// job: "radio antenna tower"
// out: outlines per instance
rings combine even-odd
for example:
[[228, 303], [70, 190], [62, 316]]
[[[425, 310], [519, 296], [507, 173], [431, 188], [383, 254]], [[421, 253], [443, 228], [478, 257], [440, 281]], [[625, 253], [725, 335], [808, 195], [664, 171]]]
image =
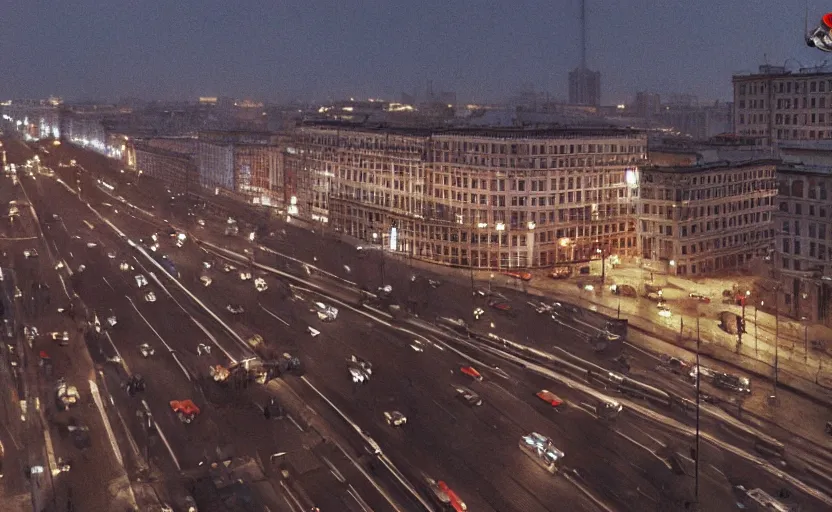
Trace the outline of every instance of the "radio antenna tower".
[[586, 54], [586, 0], [581, 0], [580, 30], [581, 38], [581, 69], [587, 69]]

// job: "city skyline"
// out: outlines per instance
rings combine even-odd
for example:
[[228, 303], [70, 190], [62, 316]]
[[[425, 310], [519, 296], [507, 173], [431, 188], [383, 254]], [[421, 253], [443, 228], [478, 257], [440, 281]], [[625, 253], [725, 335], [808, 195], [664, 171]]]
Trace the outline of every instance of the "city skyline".
[[[144, 99], [179, 99], [207, 96], [253, 97], [267, 101], [318, 100], [349, 96], [398, 98], [401, 93], [422, 89], [432, 79], [438, 89], [456, 91], [462, 101], [499, 101], [529, 82], [556, 97], [567, 97], [568, 72], [579, 64], [579, 2], [575, 0], [552, 6], [532, 0], [491, 9], [469, 10], [464, 6], [392, 4], [365, 5], [363, 10], [308, 3], [273, 7], [261, 2], [246, 2], [246, 9], [231, 10], [221, 4], [184, 2], [168, 7], [142, 5], [130, 8], [88, 0], [80, 6], [42, 8], [31, 4], [7, 13], [7, 27], [0, 39], [4, 47], [19, 49], [0, 57], [0, 61], [10, 78], [0, 90], [3, 98], [62, 96], [69, 100], [138, 97]], [[803, 42], [805, 12], [768, 0], [752, 11], [735, 12], [708, 0], [694, 5], [651, 6], [643, 0], [623, 13], [617, 6], [588, 2], [588, 65], [603, 74], [602, 103], [623, 103], [637, 90], [691, 93], [706, 101], [731, 99], [730, 75], [755, 69], [761, 63], [813, 66], [819, 58]], [[36, 29], [40, 26], [67, 27], [59, 31]], [[823, 6], [811, 4], [809, 19]], [[708, 16], [718, 8], [721, 16]]]

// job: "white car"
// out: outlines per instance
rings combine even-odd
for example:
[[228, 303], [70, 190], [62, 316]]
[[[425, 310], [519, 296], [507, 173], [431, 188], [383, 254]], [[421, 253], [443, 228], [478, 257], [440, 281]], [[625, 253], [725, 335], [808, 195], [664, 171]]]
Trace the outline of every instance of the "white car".
[[314, 309], [319, 319], [325, 322], [329, 322], [333, 321], [337, 318], [338, 314], [338, 309], [332, 306], [325, 304], [321, 302], [314, 302], [315, 309]]
[[234, 304], [228, 304], [226, 308], [229, 312], [236, 315], [236, 314], [240, 314], [244, 313], [244, 309], [242, 306]]
[[58, 332], [50, 332], [49, 335], [53, 341], [57, 341], [61, 346], [66, 346], [70, 339], [68, 331]]
[[139, 274], [135, 276], [135, 280], [138, 287], [141, 288], [148, 285], [148, 283], [146, 279], [143, 275]]
[[251, 280], [252, 278], [252, 274], [249, 272], [241, 271], [239, 274], [240, 279], [243, 281]]
[[144, 343], [139, 346], [140, 353], [141, 353], [143, 357], [148, 358], [154, 355], [156, 350], [147, 343]]
[[25, 258], [34, 258], [38, 257], [38, 253], [36, 249], [28, 249], [23, 251], [23, 254]]
[[156, 297], [154, 292], [152, 291], [148, 291], [144, 296], [145, 301], [148, 302], [156, 302]]
[[116, 253], [113, 251], [109, 251], [107, 254], [108, 258], [111, 259], [115, 259], [116, 257]]
[[117, 317], [113, 314], [112, 313], [106, 318], [107, 323], [110, 327], [114, 327], [117, 323]]
[[396, 427], [402, 426], [406, 424], [407, 420], [406, 416], [402, 413], [398, 411], [385, 411], [384, 414], [385, 419], [388, 425]]
[[122, 271], [129, 271], [133, 268], [128, 263], [124, 262], [122, 262], [121, 264], [120, 262], [119, 269]]
[[212, 268], [212, 266], [211, 262], [205, 261], [203, 263], [203, 267], [207, 270], [211, 268]]
[[362, 368], [356, 365], [357, 366], [350, 366], [348, 369], [352, 379], [353, 383], [359, 384], [360, 383], [364, 383], [369, 381], [370, 377]]
[[212, 283], [212, 279], [208, 276], [204, 276], [204, 275], [200, 277], [200, 280], [205, 287], [210, 286]]
[[267, 290], [268, 290], [268, 286], [263, 278], [257, 278], [254, 282], [255, 287], [258, 292], [263, 292]]
[[98, 244], [94, 242], [89, 242], [86, 244], [87, 248], [93, 248], [97, 247]]

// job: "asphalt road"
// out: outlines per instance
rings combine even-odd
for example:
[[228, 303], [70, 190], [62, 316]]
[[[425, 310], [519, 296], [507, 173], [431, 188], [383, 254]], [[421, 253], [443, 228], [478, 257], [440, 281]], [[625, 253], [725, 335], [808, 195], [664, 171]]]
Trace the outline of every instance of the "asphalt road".
[[[534, 429], [552, 437], [567, 454], [568, 468], [577, 470], [591, 489], [622, 508], [655, 503], [676, 508], [692, 495], [690, 477], [676, 477], [653, 452], [669, 451], [684, 455], [692, 444], [660, 425], [626, 414], [613, 426], [603, 425], [580, 409], [581, 395], [517, 369], [509, 369], [508, 380], [487, 373], [485, 382], [468, 385], [484, 396], [485, 405], [472, 411], [450, 397], [451, 384], [465, 382], [458, 374], [461, 358], [430, 346], [420, 353], [411, 348], [412, 340], [344, 308], [337, 322], [320, 325], [309, 310], [309, 295], [297, 300], [287, 288], [272, 281], [272, 290], [261, 295], [234, 276], [216, 275], [210, 288], [202, 288], [198, 281], [204, 256], [187, 245], [182, 250], [165, 249], [177, 263], [183, 282], [220, 312], [231, 299], [247, 309], [240, 319], [232, 319], [240, 330], [258, 330], [277, 346], [300, 353], [309, 367], [309, 380], [351, 417], [360, 419], [363, 426], [412, 480], [422, 471], [446, 480], [473, 506], [542, 510], [554, 500], [575, 488], [552, 486], [552, 479], [515, 448], [520, 435]], [[470, 286], [448, 280], [435, 290], [422, 279], [411, 282], [412, 275], [431, 276], [373, 250], [359, 252], [347, 244], [338, 244], [288, 224], [259, 241], [278, 251], [336, 273], [372, 290], [383, 284], [392, 284], [397, 303], [412, 304], [423, 319], [439, 316], [470, 318], [474, 305], [488, 306], [472, 300]], [[495, 334], [548, 349], [556, 345], [589, 360], [609, 365], [617, 352], [595, 355], [579, 332], [557, 324], [525, 307], [526, 296], [511, 289], [503, 291], [516, 312], [511, 316], [492, 311], [477, 323]], [[712, 511], [729, 503], [732, 483], [764, 488], [774, 495], [785, 485], [756, 468], [750, 461], [706, 444], [702, 454], [702, 500], [713, 499]], [[624, 350], [635, 375], [680, 392], [690, 392], [689, 386], [671, 376], [654, 372], [655, 360], [648, 355]], [[350, 383], [343, 360], [352, 353], [376, 362], [377, 376], [357, 389]], [[203, 212], [188, 218], [180, 207], [180, 216], [201, 237], [220, 241], [221, 237], [210, 234], [223, 226]], [[564, 413], [555, 414], [532, 395], [543, 386], [553, 390], [571, 402]], [[402, 431], [389, 429], [380, 418], [383, 411], [394, 407], [408, 414], [410, 424]], [[257, 252], [256, 260], [303, 276], [302, 266], [270, 253]], [[137, 236], [151, 228], [145, 221], [113, 213], [119, 226]], [[329, 411], [302, 383], [289, 382], [320, 411]], [[146, 184], [134, 195], [135, 185], [117, 191], [135, 202], [149, 197]], [[792, 499], [812, 509], [813, 503], [791, 491]], [[237, 239], [223, 241], [241, 252], [246, 243]], [[199, 216], [208, 222], [208, 229], [201, 233], [195, 222]], [[177, 208], [157, 204], [172, 220]], [[668, 416], [690, 422], [688, 415], [664, 411]], [[320, 337], [310, 338], [307, 325], [322, 331]], [[745, 447], [750, 440], [741, 437], [731, 441]], [[706, 427], [719, 430], [720, 421], [706, 422]], [[314, 276], [310, 279], [326, 287], [327, 280]], [[90, 197], [103, 198], [98, 192], [89, 191]]]
[[[211, 344], [214, 336], [239, 359], [241, 354], [207, 317], [174, 290], [170, 296], [152, 279], [148, 262], [136, 258], [136, 252], [96, 219], [86, 207], [55, 182], [44, 179], [40, 185], [45, 194], [41, 199], [32, 199], [38, 209], [61, 217], [49, 223], [47, 237], [73, 275], [69, 279], [91, 311], [103, 324], [109, 316], [116, 316], [117, 324], [102, 336], [88, 335], [91, 352], [106, 378], [107, 386], [113, 393], [118, 412], [116, 421], [126, 426], [134, 441], [123, 445], [135, 447], [137, 459], [149, 454], [151, 472], [161, 476], [157, 492], [175, 502], [184, 491], [179, 473], [197, 468], [204, 460], [215, 460], [218, 448], [223, 455], [250, 456], [268, 462], [272, 453], [291, 451], [292, 440], [300, 444], [304, 435], [288, 422], [268, 421], [252, 398], [265, 402], [265, 397], [249, 397], [216, 389], [217, 385], [207, 378], [209, 365], [228, 363], [221, 351], [215, 349], [208, 355], [199, 355], [198, 344]], [[341, 503], [349, 497], [330, 474], [304, 475], [312, 483], [316, 483], [321, 495], [311, 497], [312, 503]], [[169, 406], [170, 400], [193, 399], [203, 411], [195, 422], [186, 425], [178, 421]], [[147, 383], [147, 390], [132, 397], [121, 389], [128, 375], [141, 374]], [[146, 403], [157, 426], [149, 433], [140, 426], [136, 411], [144, 410]], [[138, 350], [141, 343], [149, 343], [157, 353], [145, 359]], [[137, 274], [145, 275], [150, 284], [139, 290], [135, 280]], [[147, 302], [145, 294], [152, 289], [156, 302]], [[125, 272], [118, 269], [122, 262], [134, 268]], [[206, 334], [197, 323], [210, 327]], [[84, 220], [95, 226], [91, 231]]]

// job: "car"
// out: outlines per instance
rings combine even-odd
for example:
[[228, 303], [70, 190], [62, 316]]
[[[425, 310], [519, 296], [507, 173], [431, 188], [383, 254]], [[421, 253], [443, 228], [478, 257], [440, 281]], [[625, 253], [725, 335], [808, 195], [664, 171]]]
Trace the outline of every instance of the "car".
[[469, 405], [472, 406], [481, 406], [483, 402], [480, 396], [471, 390], [465, 387], [461, 386], [452, 386], [456, 392], [458, 397]]
[[406, 416], [402, 413], [398, 411], [384, 411], [384, 417], [388, 425], [396, 427], [402, 426], [406, 424], [407, 420]]
[[467, 512], [467, 506], [451, 488], [443, 481], [438, 481], [428, 477], [425, 477], [427, 485], [435, 501], [439, 503], [443, 508], [457, 512]]
[[461, 373], [470, 377], [477, 381], [482, 381], [483, 377], [474, 367], [470, 366], [464, 366], [459, 369]]
[[86, 245], [87, 248], [93, 248], [97, 247], [98, 244], [94, 242], [88, 242]]
[[316, 313], [319, 319], [325, 322], [331, 322], [338, 318], [337, 317], [339, 312], [337, 308], [333, 307], [321, 302], [315, 302], [313, 311]]
[[65, 379], [62, 378], [57, 381], [55, 389], [56, 404], [59, 410], [62, 411], [76, 404], [80, 401], [80, 394], [76, 386], [68, 385]]
[[23, 254], [25, 258], [37, 258], [39, 255], [36, 249], [32, 248], [33, 249], [27, 249], [23, 251]]
[[660, 358], [661, 363], [659, 367], [677, 375], [689, 375], [693, 366], [689, 363], [679, 358], [662, 354]]
[[235, 270], [237, 268], [227, 263], [223, 263], [222, 267], [222, 271], [225, 273], [229, 273]]
[[240, 314], [244, 313], [244, 309], [241, 305], [233, 304], [228, 304], [226, 308], [229, 312], [236, 315], [236, 314]]
[[149, 292], [145, 293], [144, 298], [146, 302], [156, 302], [156, 296], [154, 292], [152, 291], [147, 291]]
[[359, 367], [363, 370], [369, 375], [372, 375], [372, 364], [368, 361], [362, 358], [358, 357], [354, 355], [352, 355], [347, 359], [347, 363], [351, 365], [355, 365]]
[[247, 281], [252, 279], [252, 275], [250, 272], [242, 271], [239, 274], [240, 279], [243, 281]]
[[92, 446], [92, 442], [89, 427], [78, 423], [74, 418], [71, 418], [68, 426], [67, 424], [67, 431], [70, 435], [74, 446], [80, 450], [86, 450]]
[[210, 286], [213, 282], [211, 277], [204, 275], [200, 277], [200, 282], [206, 287]]
[[554, 473], [560, 460], [565, 456], [564, 452], [556, 448], [551, 439], [536, 432], [532, 432], [520, 438], [519, 446], [522, 451], [532, 458], [536, 462], [551, 472]]
[[189, 424], [193, 422], [193, 421], [201, 412], [199, 408], [192, 400], [188, 399], [184, 400], [173, 400], [169, 402], [171, 409], [177, 417], [182, 423]]
[[106, 321], [109, 327], [113, 327], [118, 324], [117, 323], [117, 318], [113, 312], [112, 313], [112, 309], [109, 316], [107, 316]]
[[208, 261], [203, 261], [203, 263], [202, 264], [204, 269], [208, 270], [212, 268], [212, 263]]
[[360, 383], [364, 383], [369, 381], [369, 375], [360, 368], [356, 367], [348, 367], [348, 370], [353, 382], [357, 384]]
[[554, 407], [560, 407], [564, 402], [562, 399], [553, 393], [544, 389], [536, 393], [537, 397]]
[[200, 226], [204, 227], [206, 224], [204, 220], [202, 219], [197, 219], [197, 224]]
[[488, 302], [488, 306], [493, 308], [501, 312], [507, 313], [512, 312], [512, 306], [507, 302], [499, 300], [492, 300]]
[[254, 284], [255, 288], [258, 292], [263, 292], [267, 290], [268, 290], [268, 286], [264, 278], [259, 277], [254, 280]]
[[134, 277], [136, 283], [139, 288], [141, 288], [148, 285], [148, 283], [146, 279], [143, 275], [139, 274]]
[[529, 281], [534, 277], [530, 272], [522, 271], [511, 271], [503, 273], [506, 276], [525, 281]]
[[703, 303], [708, 304], [712, 301], [711, 300], [710, 298], [704, 295], [697, 293], [690, 293], [688, 298], [691, 298]]
[[8, 318], [3, 320], [4, 327], [3, 332], [5, 337], [11, 339], [15, 337], [15, 334], [13, 325]]
[[40, 335], [37, 327], [31, 326], [24, 326], [24, 336], [27, 341], [31, 346], [36, 338]]
[[53, 341], [57, 341], [60, 346], [67, 346], [69, 342], [70, 338], [68, 331], [56, 331], [49, 333], [49, 335]]
[[122, 271], [129, 271], [133, 269], [133, 267], [126, 262], [121, 262], [119, 265], [119, 269]]
[[155, 349], [147, 343], [144, 343], [139, 346], [139, 349], [141, 354], [144, 358], [148, 358], [154, 355], [155, 353]]
[[110, 251], [107, 253], [107, 257], [110, 259], [114, 259], [116, 258], [116, 254], [114, 251]]

